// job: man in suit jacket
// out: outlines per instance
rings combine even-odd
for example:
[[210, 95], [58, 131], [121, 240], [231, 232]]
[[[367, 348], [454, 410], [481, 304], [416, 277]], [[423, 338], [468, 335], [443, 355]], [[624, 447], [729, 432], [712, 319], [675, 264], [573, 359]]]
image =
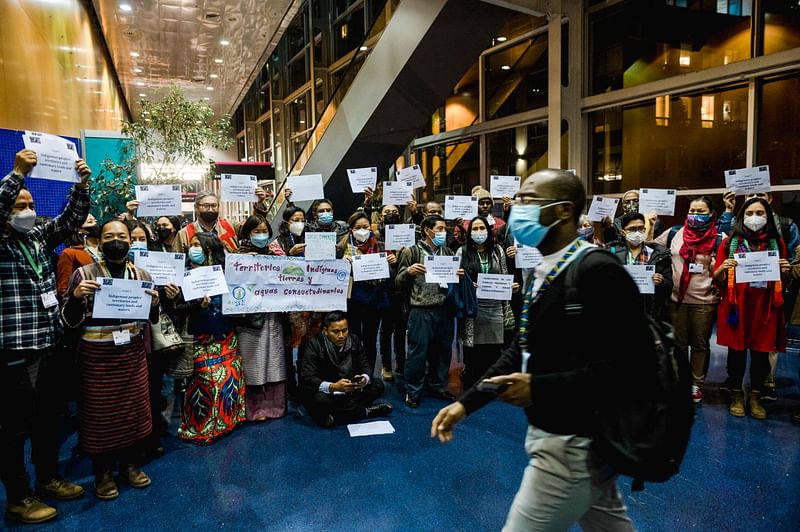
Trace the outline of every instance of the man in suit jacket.
[[369, 374], [371, 366], [368, 362], [360, 339], [349, 332], [347, 316], [343, 312], [335, 311], [325, 315], [322, 332], [301, 345], [298, 363], [299, 381], [303, 402], [313, 420], [323, 427], [330, 428], [336, 425], [351, 423], [366, 418], [386, 416], [393, 411], [391, 404], [383, 402], [373, 405], [374, 401], [383, 394], [384, 388], [383, 382]]

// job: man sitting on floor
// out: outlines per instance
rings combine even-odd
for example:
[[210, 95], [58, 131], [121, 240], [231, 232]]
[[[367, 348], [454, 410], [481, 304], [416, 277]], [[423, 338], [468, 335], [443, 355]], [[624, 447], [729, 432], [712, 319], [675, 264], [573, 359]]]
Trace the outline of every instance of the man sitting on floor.
[[327, 428], [357, 421], [361, 419], [386, 416], [394, 409], [388, 402], [373, 403], [385, 391], [382, 380], [374, 380], [369, 373], [370, 366], [359, 338], [349, 333], [347, 316], [343, 312], [335, 311], [325, 315], [322, 332], [301, 345], [298, 362], [299, 384], [302, 391], [304, 405], [315, 422]]

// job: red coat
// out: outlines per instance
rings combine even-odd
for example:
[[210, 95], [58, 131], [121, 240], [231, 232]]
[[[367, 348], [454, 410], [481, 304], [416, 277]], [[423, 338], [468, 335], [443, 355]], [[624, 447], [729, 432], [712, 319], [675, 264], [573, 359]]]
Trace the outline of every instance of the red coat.
[[[718, 308], [717, 331], [717, 343], [740, 351], [748, 349], [763, 352], [785, 351], [786, 346], [785, 318], [782, 305], [776, 306], [774, 299], [774, 282], [768, 282], [766, 288], [754, 288], [748, 283], [739, 283], [735, 285], [738, 314], [738, 323], [735, 327], [727, 323], [731, 307], [727, 291], [727, 280], [720, 287], [721, 300]], [[715, 272], [729, 256], [729, 238], [724, 238], [716, 255]], [[786, 258], [786, 249], [783, 241], [779, 240], [780, 258]], [[766, 244], [761, 249], [752, 248], [753, 251], [765, 251]]]

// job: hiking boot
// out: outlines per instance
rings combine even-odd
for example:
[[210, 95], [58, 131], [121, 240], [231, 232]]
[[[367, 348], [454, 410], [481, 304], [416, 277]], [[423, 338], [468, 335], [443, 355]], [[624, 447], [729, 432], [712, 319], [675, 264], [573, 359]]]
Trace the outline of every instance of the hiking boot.
[[692, 399], [695, 404], [697, 404], [701, 403], [703, 396], [701, 391], [700, 390], [699, 386], [692, 385]]
[[76, 499], [84, 495], [84, 488], [76, 484], [60, 478], [55, 478], [44, 484], [37, 483], [36, 488], [36, 496], [40, 498], [51, 498], [59, 500], [71, 500]]
[[761, 402], [761, 393], [757, 391], [751, 391], [749, 399], [750, 399], [750, 415], [752, 418], [761, 420], [766, 419], [766, 412]]
[[110, 470], [105, 472], [96, 474], [94, 483], [95, 487], [95, 496], [102, 500], [111, 500], [117, 498], [119, 494], [118, 488]]
[[391, 369], [387, 368], [382, 368], [381, 372], [381, 376], [382, 380], [387, 381], [393, 381], [394, 379], [394, 375]]
[[742, 390], [731, 390], [731, 403], [729, 409], [730, 414], [736, 417], [745, 417], [745, 412], [744, 395]]
[[8, 520], [30, 524], [39, 523], [55, 518], [58, 511], [54, 508], [45, 504], [37, 498], [33, 496], [29, 496], [21, 501], [14, 503], [10, 503], [6, 504], [5, 516]]
[[393, 409], [392, 405], [386, 402], [381, 402], [365, 408], [367, 418], [385, 417], [392, 413]]
[[761, 393], [761, 402], [769, 401], [767, 402], [773, 402], [777, 401], [778, 397], [777, 398], [776, 390], [774, 386], [764, 386], [764, 387]]
[[132, 487], [139, 489], [147, 487], [151, 484], [151, 479], [142, 471], [132, 464], [128, 464], [121, 467], [120, 474], [120, 479]]

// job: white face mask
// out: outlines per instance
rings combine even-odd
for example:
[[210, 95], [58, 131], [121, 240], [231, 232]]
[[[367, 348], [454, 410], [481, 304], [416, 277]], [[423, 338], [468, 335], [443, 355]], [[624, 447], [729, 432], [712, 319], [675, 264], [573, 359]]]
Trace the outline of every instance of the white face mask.
[[753, 215], [745, 217], [743, 222], [745, 226], [751, 231], [756, 232], [760, 230], [767, 224], [767, 220], [765, 216]]
[[356, 240], [360, 243], [364, 243], [370, 237], [371, 231], [368, 229], [359, 229], [353, 231], [353, 235]]
[[35, 226], [36, 212], [30, 209], [26, 209], [9, 217], [9, 222], [12, 228], [18, 232], [24, 234], [29, 232]]
[[634, 246], [640, 246], [645, 239], [645, 234], [642, 232], [626, 232], [625, 235], [627, 242]]
[[305, 224], [304, 222], [297, 221], [289, 224], [289, 231], [296, 236], [300, 236], [303, 232]]

